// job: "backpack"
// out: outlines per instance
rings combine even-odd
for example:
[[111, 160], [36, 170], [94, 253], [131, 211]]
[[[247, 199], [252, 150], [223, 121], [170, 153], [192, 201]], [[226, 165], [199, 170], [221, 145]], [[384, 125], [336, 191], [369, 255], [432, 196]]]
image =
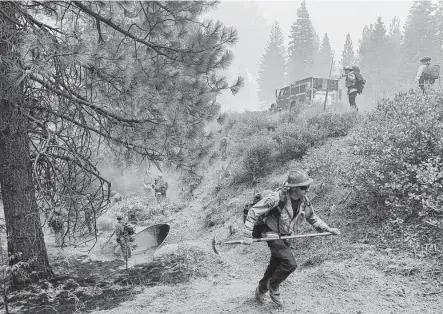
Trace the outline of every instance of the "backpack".
[[440, 73], [440, 66], [438, 65], [427, 65], [424, 69], [422, 73], [423, 78], [426, 82], [428, 80], [432, 80], [434, 81], [438, 79], [439, 79]]
[[124, 232], [125, 232], [129, 235], [134, 235], [135, 233], [134, 227], [129, 224], [125, 224], [124, 227]]
[[[275, 215], [279, 220], [280, 216], [280, 213], [277, 208], [278, 207], [275, 207], [265, 214], [259, 217], [256, 223], [253, 228], [252, 237], [255, 238], [261, 238], [262, 234], [265, 230], [267, 225], [266, 224], [264, 220], [267, 217], [271, 215]], [[243, 223], [245, 223], [247, 217], [250, 209], [262, 199], [262, 195], [259, 193], [254, 196], [254, 198], [253, 202], [248, 204], [244, 206], [243, 211]]]
[[356, 85], [357, 91], [360, 95], [363, 92], [364, 86], [366, 82], [366, 81], [363, 77], [359, 72], [354, 72], [356, 80]]
[[52, 229], [56, 232], [62, 230], [63, 226], [63, 222], [58, 217], [56, 218], [52, 218], [50, 222], [50, 225]]
[[165, 182], [161, 185], [160, 189], [163, 194], [166, 193], [168, 187], [168, 183], [166, 182]]

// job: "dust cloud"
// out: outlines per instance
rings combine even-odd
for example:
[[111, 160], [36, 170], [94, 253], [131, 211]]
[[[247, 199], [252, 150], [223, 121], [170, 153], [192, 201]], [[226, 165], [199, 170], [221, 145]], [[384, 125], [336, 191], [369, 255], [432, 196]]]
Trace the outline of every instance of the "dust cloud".
[[[99, 164], [98, 167], [103, 177], [111, 182], [111, 190], [118, 193], [124, 197], [129, 196], [154, 197], [154, 191], [150, 186], [154, 183], [154, 179], [159, 175], [160, 170], [155, 167], [150, 167], [147, 174], [146, 169], [148, 168], [145, 164], [135, 165], [127, 167], [122, 167], [108, 166], [103, 164]], [[175, 200], [179, 198], [181, 189], [181, 185], [179, 181], [179, 175], [177, 172], [167, 169], [166, 169], [160, 173], [162, 173], [165, 180], [168, 183], [167, 198], [171, 200]], [[148, 187], [144, 187], [144, 180], [146, 180]]]

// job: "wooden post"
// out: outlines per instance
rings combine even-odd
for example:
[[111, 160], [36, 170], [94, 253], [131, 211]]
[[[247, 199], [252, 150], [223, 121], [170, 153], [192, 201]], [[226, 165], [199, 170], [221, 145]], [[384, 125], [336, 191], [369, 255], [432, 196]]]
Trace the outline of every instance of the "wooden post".
[[326, 105], [328, 97], [329, 85], [329, 81], [331, 77], [332, 68], [334, 63], [334, 56], [335, 52], [333, 50], [332, 55], [332, 59], [329, 75], [326, 86], [326, 92], [324, 106], [324, 111], [326, 111]]
[[310, 96], [311, 107], [313, 104], [314, 88], [314, 83], [313, 85], [314, 81], [314, 79], [312, 76], [311, 81], [311, 88], [310, 86], [311, 90], [311, 98]]

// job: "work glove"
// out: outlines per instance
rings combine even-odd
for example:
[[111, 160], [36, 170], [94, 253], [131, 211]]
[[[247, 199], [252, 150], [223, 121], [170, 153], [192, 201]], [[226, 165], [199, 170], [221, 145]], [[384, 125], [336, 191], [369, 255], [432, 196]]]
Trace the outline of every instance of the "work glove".
[[117, 243], [120, 243], [120, 239], [118, 238], [116, 239]]
[[253, 243], [253, 239], [249, 237], [244, 237], [243, 242], [244, 245], [251, 245]]
[[327, 232], [329, 232], [334, 235], [340, 235], [341, 233], [339, 229], [337, 228], [328, 228]]

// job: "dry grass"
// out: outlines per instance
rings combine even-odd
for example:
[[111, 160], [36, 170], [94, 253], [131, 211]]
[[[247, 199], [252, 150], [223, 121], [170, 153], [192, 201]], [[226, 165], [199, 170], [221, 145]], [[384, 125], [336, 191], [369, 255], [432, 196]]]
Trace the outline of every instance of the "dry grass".
[[206, 277], [214, 273], [217, 269], [217, 265], [223, 262], [215, 254], [210, 251], [210, 248], [204, 245], [187, 242], [182, 243], [167, 245], [161, 248], [155, 253], [153, 262], [147, 264], [135, 266], [126, 272], [120, 274], [115, 281], [116, 284], [125, 285], [145, 285], [149, 286], [159, 284], [175, 284], [187, 282], [193, 278], [202, 277]]

